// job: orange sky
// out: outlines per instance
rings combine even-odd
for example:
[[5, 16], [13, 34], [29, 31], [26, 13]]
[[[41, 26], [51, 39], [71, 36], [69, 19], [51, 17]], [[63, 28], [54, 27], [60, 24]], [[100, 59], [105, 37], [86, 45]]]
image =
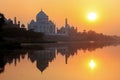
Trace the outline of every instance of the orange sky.
[[[78, 27], [79, 31], [83, 31], [83, 29], [89, 30], [91, 29], [96, 31], [97, 32], [101, 32], [107, 34], [113, 34], [120, 35], [120, 30], [119, 32], [120, 26], [120, 15], [119, 17], [120, 11], [120, 1], [118, 0], [0, 0], [0, 12], [4, 13], [7, 18], [9, 18], [13, 19], [15, 15], [19, 21], [20, 19], [21, 23], [22, 23], [26, 24], [30, 22], [31, 19], [35, 19], [36, 15], [41, 9], [41, 8], [44, 10], [51, 20], [52, 20], [56, 23], [57, 27], [62, 27], [60, 26], [64, 25], [64, 19], [67, 17], [69, 21], [69, 24], [74, 26], [77, 27]], [[98, 16], [97, 20], [93, 22], [90, 22], [86, 17], [89, 12], [92, 12], [96, 12]]]

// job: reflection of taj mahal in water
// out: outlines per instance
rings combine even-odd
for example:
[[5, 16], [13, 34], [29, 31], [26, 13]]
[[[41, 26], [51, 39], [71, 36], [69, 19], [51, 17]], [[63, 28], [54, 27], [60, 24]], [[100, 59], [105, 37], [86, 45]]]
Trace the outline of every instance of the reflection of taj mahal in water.
[[[24, 50], [25, 49], [21, 50], [9, 50], [11, 51], [2, 50], [4, 51], [0, 50], [1, 55], [0, 53], [0, 73], [3, 73], [5, 71], [5, 67], [8, 62], [8, 64], [12, 64], [13, 63], [16, 67], [22, 60], [22, 59], [26, 58], [26, 54], [27, 56], [28, 61], [31, 60], [29, 61], [33, 63], [36, 62], [36, 66], [38, 69], [39, 70], [42, 72], [47, 69], [48, 66], [49, 68], [49, 64], [53, 61], [55, 60], [58, 55], [59, 54], [63, 56], [64, 58], [65, 64], [71, 64], [69, 63], [69, 59], [72, 55], [73, 56], [81, 53], [78, 53], [78, 50], [82, 50], [84, 52], [89, 51], [93, 51], [97, 49], [97, 48], [101, 48], [112, 45], [115, 46], [115, 44], [115, 43], [107, 42], [109, 43], [81, 43], [77, 44], [79, 43], [76, 43], [72, 44], [74, 43], [69, 44], [65, 45], [67, 44], [64, 44], [60, 45], [62, 44], [54, 45], [52, 44], [51, 46], [49, 43], [49, 46], [42, 46], [44, 49], [41, 50], [41, 48], [33, 50], [32, 49]], [[118, 45], [118, 43], [116, 43], [116, 45]]]
[[41, 32], [47, 35], [68, 35], [68, 34], [73, 32], [77, 32], [77, 27], [76, 29], [72, 26], [69, 25], [67, 21], [67, 19], [65, 19], [65, 26], [64, 26], [59, 29], [57, 29], [55, 23], [54, 25], [53, 21], [49, 20], [48, 14], [47, 16], [45, 12], [42, 11], [44, 10], [41, 10], [36, 16], [36, 21], [32, 20], [31, 21], [29, 25], [28, 23], [28, 30], [32, 30], [36, 32]]
[[55, 55], [59, 53], [63, 56], [65, 56], [65, 61], [66, 65], [68, 62], [68, 58], [69, 58], [71, 54], [69, 52], [67, 47], [63, 47], [65, 48], [61, 47], [54, 48], [56, 47], [52, 48], [48, 48], [44, 50], [42, 50], [32, 51], [28, 52], [28, 58], [32, 61], [30, 62], [35, 62], [36, 60], [36, 67], [42, 72], [48, 67], [50, 62], [51, 62], [55, 59], [57, 55]]

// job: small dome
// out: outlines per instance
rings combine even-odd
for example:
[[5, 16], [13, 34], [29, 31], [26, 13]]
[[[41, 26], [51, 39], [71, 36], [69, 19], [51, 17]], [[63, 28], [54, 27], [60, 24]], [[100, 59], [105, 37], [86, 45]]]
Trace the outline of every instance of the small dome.
[[37, 14], [36, 18], [40, 19], [43, 18], [48, 18], [48, 17], [42, 10]]
[[30, 24], [34, 24], [36, 22], [33, 20], [31, 20]]

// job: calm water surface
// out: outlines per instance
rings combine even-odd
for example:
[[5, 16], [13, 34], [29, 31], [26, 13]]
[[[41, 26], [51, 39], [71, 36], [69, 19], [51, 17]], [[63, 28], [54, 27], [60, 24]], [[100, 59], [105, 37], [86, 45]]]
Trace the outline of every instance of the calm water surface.
[[71, 44], [72, 45], [63, 45], [44, 47], [44, 49], [35, 49], [9, 50], [1, 50], [0, 59], [0, 80], [120, 80], [120, 46], [118, 45], [116, 46], [114, 45], [89, 44], [79, 44], [75, 45]]

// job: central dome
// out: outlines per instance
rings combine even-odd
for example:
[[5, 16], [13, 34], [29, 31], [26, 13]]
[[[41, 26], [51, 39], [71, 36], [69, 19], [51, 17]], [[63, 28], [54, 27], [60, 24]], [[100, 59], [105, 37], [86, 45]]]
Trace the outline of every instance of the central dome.
[[41, 19], [48, 18], [48, 16], [41, 10], [37, 15], [36, 17], [37, 19]]

